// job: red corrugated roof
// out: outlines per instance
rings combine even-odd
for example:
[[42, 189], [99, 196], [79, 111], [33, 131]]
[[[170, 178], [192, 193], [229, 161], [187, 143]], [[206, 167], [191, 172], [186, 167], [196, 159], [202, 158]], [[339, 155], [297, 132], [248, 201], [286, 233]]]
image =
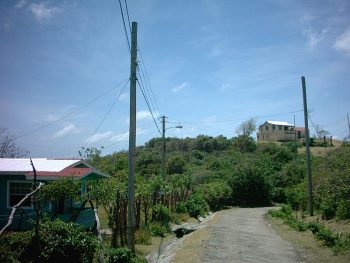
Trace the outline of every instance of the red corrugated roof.
[[[37, 171], [37, 176], [58, 176], [67, 177], [71, 176], [76, 177], [82, 177], [92, 171], [94, 171], [94, 169], [92, 168], [72, 168], [68, 167], [58, 172], [42, 171]], [[30, 173], [26, 173], [26, 176], [34, 176], [34, 172], [28, 172]]]
[[295, 127], [295, 129], [293, 130], [298, 131], [305, 132], [305, 128], [303, 127]]

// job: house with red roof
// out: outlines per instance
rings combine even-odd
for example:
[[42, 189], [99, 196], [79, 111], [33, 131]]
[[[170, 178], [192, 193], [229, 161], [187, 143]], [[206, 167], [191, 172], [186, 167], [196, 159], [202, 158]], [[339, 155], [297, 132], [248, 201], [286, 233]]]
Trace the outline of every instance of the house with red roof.
[[[33, 191], [34, 171], [29, 158], [0, 158], [0, 229], [6, 224], [13, 207], [29, 193]], [[81, 181], [81, 193], [86, 193], [86, 188], [90, 181], [93, 181], [109, 177], [107, 175], [96, 169], [82, 160], [74, 159], [59, 159], [37, 158], [31, 158], [36, 171], [36, 177], [37, 181], [46, 184], [61, 178], [72, 178]], [[48, 203], [46, 210], [49, 214], [55, 214], [59, 219], [68, 220], [76, 209], [81, 208], [81, 204], [77, 203], [73, 200], [61, 199], [54, 203]], [[31, 227], [30, 220], [35, 216], [32, 201], [29, 197], [15, 213], [14, 221], [9, 229], [27, 229]], [[82, 209], [78, 214], [77, 222], [82, 224], [87, 227], [92, 227], [95, 221], [92, 209]]]

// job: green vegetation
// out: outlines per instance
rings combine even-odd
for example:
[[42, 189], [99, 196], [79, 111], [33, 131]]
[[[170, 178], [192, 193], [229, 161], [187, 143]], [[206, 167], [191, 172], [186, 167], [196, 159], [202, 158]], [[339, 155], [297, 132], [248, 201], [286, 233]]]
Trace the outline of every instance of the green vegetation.
[[309, 230], [313, 233], [315, 238], [323, 243], [324, 246], [332, 248], [335, 255], [339, 253], [350, 249], [350, 234], [337, 233], [328, 228], [319, 221], [312, 221], [308, 222], [302, 219], [297, 217], [297, 215], [292, 211], [291, 206], [285, 205], [279, 210], [270, 210], [269, 214], [274, 217], [282, 218], [286, 224], [295, 229], [302, 232]]
[[41, 224], [39, 231], [39, 238], [40, 250], [36, 246], [34, 230], [30, 231], [14, 233], [8, 233], [1, 237], [0, 242], [0, 262], [62, 262], [66, 261], [73, 262], [93, 262], [94, 256], [98, 246], [97, 238], [92, 233], [88, 233], [84, 231], [77, 225], [65, 223], [57, 220], [58, 221], [47, 221]]
[[[135, 193], [136, 243], [141, 244], [149, 244], [153, 236], [164, 237], [170, 230], [170, 222], [178, 223], [191, 217], [204, 216], [209, 210], [214, 211], [230, 206], [263, 206], [275, 203], [287, 203], [281, 210], [269, 212], [274, 216], [282, 218], [291, 226], [299, 231], [312, 230], [317, 238], [336, 251], [348, 250], [350, 239], [347, 235], [335, 234], [327, 228], [315, 222], [308, 223], [294, 214], [293, 209], [303, 214], [307, 207], [306, 178], [306, 166], [303, 155], [299, 154], [297, 149], [300, 145], [293, 143], [276, 144], [272, 143], [257, 144], [251, 136], [251, 123], [249, 122], [239, 128], [239, 136], [229, 139], [223, 136], [213, 137], [201, 135], [196, 138], [166, 138], [167, 159], [166, 164], [166, 178], [161, 178], [161, 156], [162, 142], [161, 138], [154, 138], [136, 150], [136, 186]], [[97, 204], [107, 217], [107, 225], [113, 230], [109, 245], [106, 241], [100, 247], [89, 234], [83, 232], [91, 242], [88, 246], [97, 259], [99, 252], [104, 250], [106, 262], [135, 262], [139, 259], [125, 248], [127, 241], [127, 177], [128, 165], [126, 152], [120, 152], [102, 156], [100, 149], [84, 149], [80, 154], [92, 165], [111, 176], [109, 179], [99, 181], [89, 186], [88, 197], [90, 202]], [[328, 152], [322, 156], [313, 156], [312, 161], [314, 184], [315, 209], [326, 219], [350, 219], [350, 148], [345, 144], [339, 148]], [[74, 182], [68, 180], [58, 182], [47, 187], [40, 195], [40, 200], [56, 200], [65, 196], [78, 199], [77, 190]], [[24, 240], [18, 247], [18, 251], [26, 250], [29, 245], [28, 238], [20, 238], [21, 234], [30, 237], [32, 232], [11, 234], [17, 240]], [[11, 244], [18, 244], [8, 238], [1, 238], [3, 256], [12, 249]], [[76, 243], [82, 259], [75, 262], [88, 262], [91, 258], [91, 254], [86, 255]], [[56, 249], [65, 250], [65, 246], [61, 245]], [[64, 241], [64, 236], [56, 241]]]

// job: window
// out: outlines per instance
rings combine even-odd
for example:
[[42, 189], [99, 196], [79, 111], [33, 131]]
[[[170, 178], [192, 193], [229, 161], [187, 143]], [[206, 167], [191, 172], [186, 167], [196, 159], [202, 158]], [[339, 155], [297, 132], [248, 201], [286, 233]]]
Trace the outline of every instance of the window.
[[281, 125], [278, 126], [280, 131], [281, 129], [282, 131], [282, 126]]
[[[32, 183], [30, 182], [25, 182], [17, 181], [13, 182], [10, 181], [8, 185], [9, 185], [8, 196], [8, 206], [11, 207], [16, 205], [17, 204], [24, 198], [26, 194], [30, 193], [32, 190]], [[31, 207], [31, 198], [29, 198], [21, 205], [24, 207]]]
[[268, 126], [266, 126], [266, 131], [268, 131]]
[[274, 126], [273, 124], [272, 129], [275, 130], [275, 125]]

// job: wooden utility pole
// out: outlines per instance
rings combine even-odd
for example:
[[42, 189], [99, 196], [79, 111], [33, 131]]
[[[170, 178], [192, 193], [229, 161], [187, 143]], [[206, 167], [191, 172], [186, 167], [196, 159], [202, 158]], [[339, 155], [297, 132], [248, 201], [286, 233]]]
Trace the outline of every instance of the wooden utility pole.
[[310, 216], [313, 216], [313, 203], [312, 182], [311, 168], [310, 149], [310, 142], [309, 144], [310, 139], [309, 136], [308, 119], [307, 101], [306, 94], [306, 90], [305, 77], [303, 76], [301, 77], [302, 83], [303, 100], [304, 110], [305, 131], [305, 136], [306, 136], [305, 140], [306, 150], [307, 166], [308, 186], [308, 194], [309, 212]]
[[128, 225], [127, 223], [128, 229], [128, 247], [131, 251], [135, 252], [135, 163], [136, 141], [136, 85], [137, 51], [137, 23], [132, 21], [131, 46], [131, 56], [130, 79], [130, 116], [129, 139], [128, 166]]

